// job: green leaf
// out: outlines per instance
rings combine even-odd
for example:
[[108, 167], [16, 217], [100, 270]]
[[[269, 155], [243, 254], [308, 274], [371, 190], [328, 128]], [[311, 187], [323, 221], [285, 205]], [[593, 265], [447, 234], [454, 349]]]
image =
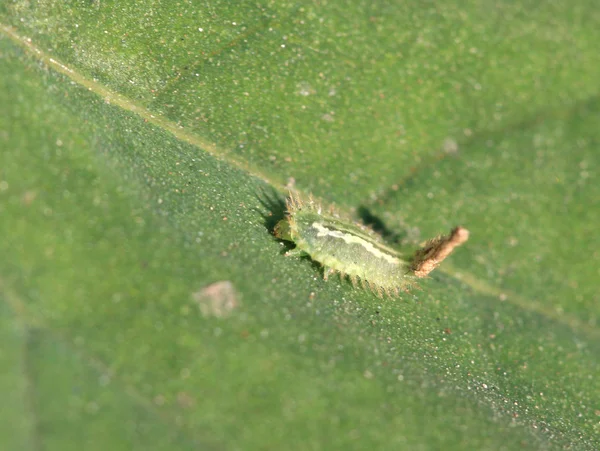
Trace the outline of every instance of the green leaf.
[[[0, 350], [1, 450], [135, 449], [597, 449], [600, 445], [600, 306], [598, 293], [600, 190], [599, 12], [592, 1], [408, 3], [336, 2], [295, 3], [215, 2], [9, 2], [0, 5], [0, 97], [5, 114], [0, 116]], [[284, 257], [285, 248], [270, 233], [280, 215], [286, 184], [374, 225], [394, 247], [411, 247], [459, 223], [471, 230], [471, 240], [417, 289], [396, 300], [382, 300], [337, 280], [323, 281], [319, 268], [307, 259]]]

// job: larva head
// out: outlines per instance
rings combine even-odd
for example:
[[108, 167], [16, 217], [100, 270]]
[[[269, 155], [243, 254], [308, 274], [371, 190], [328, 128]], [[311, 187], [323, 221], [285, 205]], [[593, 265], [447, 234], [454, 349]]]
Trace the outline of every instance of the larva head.
[[286, 206], [287, 208], [286, 217], [277, 223], [274, 230], [274, 233], [276, 237], [283, 240], [296, 242], [296, 239], [300, 237], [295, 219], [300, 218], [303, 224], [308, 220], [310, 220], [319, 218], [320, 206], [316, 204], [312, 198], [306, 203], [302, 202], [299, 197], [292, 192], [291, 191], [289, 196], [286, 200]]
[[279, 221], [275, 226], [274, 230], [274, 234], [278, 239], [289, 241], [293, 241], [290, 228], [289, 219], [290, 218], [286, 218]]

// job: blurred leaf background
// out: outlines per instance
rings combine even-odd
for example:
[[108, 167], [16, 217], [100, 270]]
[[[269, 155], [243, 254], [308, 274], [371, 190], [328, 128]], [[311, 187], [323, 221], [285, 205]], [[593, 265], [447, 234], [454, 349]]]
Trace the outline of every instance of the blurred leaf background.
[[[600, 432], [599, 225], [600, 71], [600, 13], [594, 1], [406, 2], [130, 1], [9, 1], [1, 3], [0, 232], [1, 450], [374, 449], [598, 449]], [[287, 258], [269, 230], [280, 215], [287, 185], [378, 227], [392, 245], [406, 250], [458, 223], [471, 229], [471, 241], [418, 289], [397, 300], [381, 300], [342, 281], [323, 281], [318, 267], [308, 260]]]

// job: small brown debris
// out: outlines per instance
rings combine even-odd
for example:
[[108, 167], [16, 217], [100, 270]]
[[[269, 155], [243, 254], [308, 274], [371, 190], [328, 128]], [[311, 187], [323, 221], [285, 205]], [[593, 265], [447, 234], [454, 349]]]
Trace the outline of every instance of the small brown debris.
[[34, 200], [35, 200], [37, 196], [37, 192], [32, 190], [28, 190], [23, 193], [22, 198], [22, 202], [27, 206], [31, 205]]
[[235, 309], [239, 306], [238, 295], [233, 284], [229, 281], [219, 281], [205, 287], [199, 291], [193, 294], [193, 298], [198, 304], [201, 311], [204, 316], [226, 317]]
[[182, 391], [177, 394], [177, 401], [180, 407], [185, 408], [190, 408], [194, 406], [195, 404], [195, 400], [188, 392]]

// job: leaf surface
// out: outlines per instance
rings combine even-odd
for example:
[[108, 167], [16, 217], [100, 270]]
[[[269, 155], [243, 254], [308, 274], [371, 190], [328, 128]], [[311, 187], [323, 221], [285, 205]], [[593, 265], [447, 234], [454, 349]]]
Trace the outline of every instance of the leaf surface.
[[[566, 4], [517, 2], [424, 4], [212, 2], [208, 4], [151, 2], [12, 2], [0, 6], [1, 98], [6, 113], [0, 119], [0, 281], [2, 354], [2, 449], [458, 449], [597, 449], [600, 424], [598, 262], [600, 106], [598, 96], [600, 19], [592, 1]], [[472, 239], [416, 290], [395, 301], [379, 299], [338, 280], [323, 281], [318, 266], [305, 259], [288, 258], [269, 230], [282, 214], [283, 187], [288, 183], [380, 228], [390, 245], [406, 249], [459, 223], [469, 228]]]

